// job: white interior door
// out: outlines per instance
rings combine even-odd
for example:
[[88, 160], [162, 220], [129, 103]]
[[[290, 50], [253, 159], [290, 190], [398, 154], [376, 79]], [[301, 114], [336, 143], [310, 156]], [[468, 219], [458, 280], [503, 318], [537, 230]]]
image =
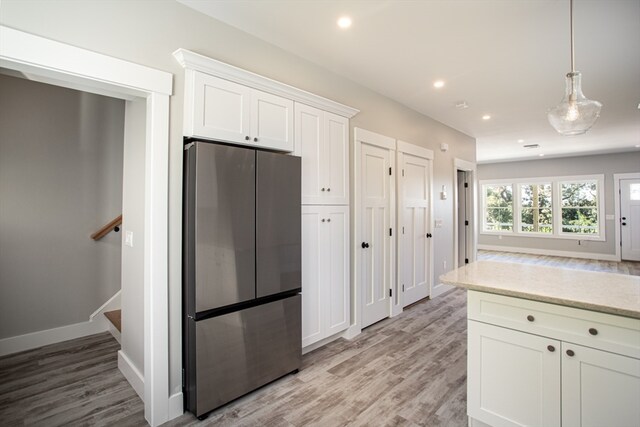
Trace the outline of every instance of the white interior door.
[[391, 268], [390, 257], [390, 206], [391, 201], [389, 172], [391, 155], [390, 150], [384, 148], [363, 143], [361, 151], [361, 176], [359, 177], [362, 201], [360, 244], [359, 248], [362, 252], [361, 262], [362, 316], [362, 328], [370, 325], [389, 316], [390, 312], [389, 300]]
[[430, 177], [430, 160], [405, 153], [403, 153], [401, 163], [402, 172], [399, 176], [400, 186], [399, 190], [400, 210], [399, 256], [400, 286], [404, 293], [403, 302], [404, 307], [428, 296], [430, 291], [428, 276], [429, 244], [427, 235], [430, 231], [428, 227], [429, 223]]
[[640, 261], [640, 179], [622, 179], [620, 182], [620, 198], [621, 216], [620, 220], [621, 234], [621, 259], [628, 260]]

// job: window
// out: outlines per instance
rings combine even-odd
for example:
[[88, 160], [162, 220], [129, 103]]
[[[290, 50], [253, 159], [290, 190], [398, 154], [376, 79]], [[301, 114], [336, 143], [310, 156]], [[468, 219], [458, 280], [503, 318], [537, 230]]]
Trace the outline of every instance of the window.
[[537, 178], [488, 181], [481, 181], [483, 226], [482, 233], [521, 236], [605, 241], [603, 201], [604, 175], [582, 176]]
[[596, 180], [592, 181], [566, 182], [560, 182], [561, 195], [562, 223], [562, 228], [561, 233], [582, 234], [599, 234], [598, 197], [598, 184]]
[[483, 229], [486, 231], [509, 231], [513, 230], [513, 189], [512, 185], [483, 185], [485, 213]]
[[551, 183], [545, 183], [541, 184], [521, 184], [519, 188], [520, 192], [520, 231], [526, 233], [553, 233], [552, 198], [552, 187]]

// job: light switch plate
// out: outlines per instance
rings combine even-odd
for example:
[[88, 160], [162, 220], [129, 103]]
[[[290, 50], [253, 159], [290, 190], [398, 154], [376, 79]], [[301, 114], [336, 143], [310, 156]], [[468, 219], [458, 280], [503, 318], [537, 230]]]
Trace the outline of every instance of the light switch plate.
[[615, 215], [609, 214], [608, 214], [604, 217], [606, 217], [606, 220], [613, 220], [615, 219]]
[[443, 221], [440, 219], [436, 219], [435, 222], [435, 228], [442, 228], [443, 224]]
[[128, 230], [126, 230], [125, 233], [125, 241], [124, 243], [126, 246], [133, 247], [133, 232]]

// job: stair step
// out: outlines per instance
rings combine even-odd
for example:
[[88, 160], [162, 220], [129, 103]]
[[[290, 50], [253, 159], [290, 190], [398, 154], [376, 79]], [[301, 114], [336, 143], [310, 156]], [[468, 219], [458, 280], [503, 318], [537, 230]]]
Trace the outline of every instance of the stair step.
[[114, 311], [105, 312], [104, 314], [107, 318], [114, 326], [120, 333], [121, 331], [121, 310], [112, 310]]

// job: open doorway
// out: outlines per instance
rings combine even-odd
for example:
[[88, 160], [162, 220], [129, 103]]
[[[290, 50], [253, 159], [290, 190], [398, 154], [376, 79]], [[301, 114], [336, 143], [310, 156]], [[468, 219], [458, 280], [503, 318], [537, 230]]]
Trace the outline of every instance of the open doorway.
[[640, 173], [625, 173], [623, 174], [614, 174], [614, 182], [616, 230], [616, 253], [618, 260], [631, 261], [640, 261]]
[[476, 260], [476, 256], [476, 167], [475, 163], [459, 159], [454, 159], [454, 228], [454, 268], [461, 267]]
[[[145, 131], [138, 143], [142, 148], [142, 155], [139, 159], [144, 167], [140, 173], [142, 193], [137, 196], [145, 208], [139, 214], [139, 230], [141, 255], [134, 261], [142, 282], [138, 282], [137, 307], [143, 312], [142, 336], [137, 337], [138, 342], [142, 341], [141, 349], [144, 366], [140, 375], [143, 379], [145, 418], [153, 426], [161, 424], [182, 412], [182, 393], [169, 394], [168, 273], [168, 145], [169, 97], [172, 92], [172, 75], [168, 73], [57, 42], [0, 25], [0, 66], [27, 75], [29, 79], [127, 100], [125, 115], [129, 114], [134, 104], [140, 104], [141, 123], [136, 123], [136, 127]], [[123, 202], [123, 212], [127, 208]]]

